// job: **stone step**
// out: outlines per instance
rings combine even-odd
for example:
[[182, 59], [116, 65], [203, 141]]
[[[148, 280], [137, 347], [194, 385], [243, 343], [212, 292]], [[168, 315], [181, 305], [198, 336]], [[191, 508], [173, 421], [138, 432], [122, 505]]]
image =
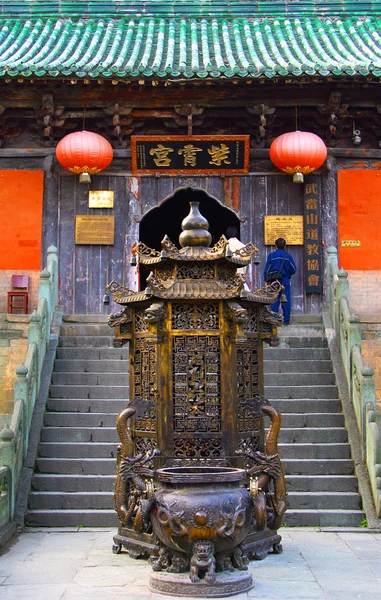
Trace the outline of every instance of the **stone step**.
[[287, 443], [281, 443], [278, 445], [280, 457], [285, 459], [290, 458], [299, 459], [299, 460], [308, 458], [321, 459], [346, 459], [351, 457], [350, 445], [347, 443], [327, 443], [323, 444], [315, 443], [307, 443], [303, 444], [299, 443], [285, 444]]
[[59, 412], [50, 413], [46, 412], [44, 416], [44, 427], [58, 427], [62, 428], [79, 427], [89, 428], [94, 427], [104, 427], [115, 428], [116, 419], [116, 415], [112, 413], [95, 413]]
[[114, 330], [106, 324], [98, 323], [62, 323], [60, 330], [60, 336], [68, 336], [72, 337], [83, 336], [99, 336], [114, 337]]
[[29, 510], [27, 518], [26, 524], [31, 527], [115, 527], [119, 526], [117, 516], [114, 510], [80, 510], [76, 509], [72, 510], [60, 510]]
[[335, 385], [335, 375], [332, 373], [272, 373], [266, 372], [264, 378], [265, 389], [268, 386], [295, 386], [295, 382], [299, 386], [318, 386]]
[[118, 442], [118, 438], [115, 427], [90, 427], [86, 428], [80, 427], [43, 427], [41, 430], [41, 441], [46, 442], [67, 442], [76, 443], [91, 442], [94, 444], [98, 442]]
[[125, 373], [117, 374], [119, 373], [98, 373], [64, 372], [56, 373], [53, 372], [52, 377], [52, 384], [57, 385], [66, 385], [111, 386], [129, 386], [129, 376]]
[[41, 474], [62, 474], [85, 475], [116, 475], [116, 458], [92, 458], [37, 458], [36, 463], [37, 471]]
[[95, 413], [109, 413], [117, 415], [122, 410], [126, 407], [129, 398], [123, 399], [73, 399], [53, 398], [49, 398], [47, 402], [47, 407], [48, 411], [58, 412]]
[[289, 348], [287, 349], [279, 347], [272, 348], [264, 347], [264, 360], [280, 360], [286, 362], [294, 360], [330, 360], [329, 348], [313, 348], [309, 347], [293, 348]]
[[290, 509], [285, 512], [284, 523], [286, 527], [359, 527], [361, 522], [365, 517], [365, 513], [361, 510], [321, 509]]
[[129, 386], [108, 386], [64, 385], [50, 385], [50, 397], [55, 398], [69, 398], [78, 399], [82, 398], [93, 399], [118, 399], [118, 398], [127, 400], [129, 396]]
[[279, 347], [283, 349], [288, 348], [328, 348], [328, 343], [326, 338], [322, 336], [308, 336], [300, 335], [296, 333], [295, 335], [283, 335], [279, 336], [280, 343]]
[[104, 442], [100, 443], [86, 442], [81, 442], [73, 444], [72, 442], [39, 442], [39, 457], [55, 458], [95, 458], [111, 458], [115, 459], [117, 455], [117, 444], [114, 442]]
[[112, 510], [114, 506], [113, 492], [97, 492], [93, 493], [73, 492], [64, 493], [55, 491], [51, 492], [39, 492], [33, 491], [29, 497], [29, 505], [31, 509], [44, 510], [42, 509], [53, 510], [79, 510], [100, 510]]
[[83, 348], [87, 347], [91, 348], [104, 347], [112, 347], [113, 343], [113, 336], [99, 336], [95, 335], [89, 336], [82, 336], [60, 336], [58, 342], [58, 347], [79, 347]]
[[87, 492], [109, 492], [113, 490], [115, 475], [82, 475], [60, 474], [34, 474], [32, 478], [32, 490], [40, 491]]
[[337, 413], [341, 411], [341, 402], [337, 399], [296, 399], [292, 399], [280, 398], [282, 399], [273, 398], [271, 401], [271, 405], [278, 409], [282, 415], [289, 413]]
[[266, 385], [264, 388], [264, 393], [265, 397], [272, 401], [272, 399], [299, 399], [303, 398], [314, 399], [334, 399], [338, 398], [338, 392], [336, 386], [332, 385], [319, 385], [313, 386], [307, 385], [295, 386], [278, 386]]
[[289, 510], [298, 509], [320, 509], [327, 510], [331, 509], [352, 510], [361, 510], [362, 507], [361, 498], [358, 493], [348, 492], [317, 492], [313, 493], [299, 492], [295, 492], [289, 491], [287, 499]]
[[285, 429], [289, 428], [318, 427], [322, 428], [325, 427], [344, 427], [344, 417], [343, 413], [282, 413], [282, 428]]
[[[88, 323], [93, 324], [97, 323], [98, 324], [107, 324], [109, 316], [106, 314], [68, 314], [63, 316], [63, 323], [66, 324], [75, 323], [84, 324]], [[307, 322], [310, 322], [310, 316], [303, 316], [303, 323], [307, 318]], [[301, 317], [297, 315], [295, 318], [298, 323]]]
[[109, 360], [105, 359], [101, 360], [100, 359], [96, 360], [91, 359], [87, 360], [67, 359], [55, 359], [54, 371], [56, 374], [68, 372], [73, 373], [73, 372], [90, 373], [129, 373], [129, 363], [128, 358], [121, 360]]
[[339, 428], [315, 428], [306, 427], [302, 428], [296, 428], [282, 429], [280, 435], [279, 439], [281, 443], [299, 443], [297, 444], [306, 443], [341, 443], [347, 441], [347, 433], [345, 429], [341, 427]]
[[309, 492], [322, 492], [326, 493], [341, 492], [358, 492], [357, 483], [357, 478], [353, 475], [343, 475], [339, 474], [327, 475], [316, 475], [313, 477], [306, 475], [287, 475], [287, 492], [296, 492], [300, 493]]
[[354, 468], [352, 459], [315, 459], [285, 458], [281, 456], [285, 472], [287, 476], [294, 475], [307, 475], [311, 477], [317, 475], [335, 475], [339, 473], [342, 475], [352, 475]]
[[[80, 401], [60, 399], [50, 399], [48, 403], [49, 412], [45, 413], [44, 426], [63, 427], [79, 426], [92, 427], [115, 426], [116, 417], [118, 413], [126, 407], [126, 400], [88, 400]], [[288, 429], [299, 429], [337, 427], [343, 427], [344, 423], [344, 415], [340, 413], [282, 413], [282, 432]]]
[[305, 360], [301, 359], [289, 360], [285, 356], [286, 360], [275, 360], [271, 358], [264, 360], [264, 374], [271, 373], [328, 373], [332, 371], [332, 362], [329, 360]]
[[56, 355], [58, 359], [69, 360], [117, 360], [128, 361], [129, 357], [129, 350], [127, 345], [121, 348], [107, 347], [57, 347]]

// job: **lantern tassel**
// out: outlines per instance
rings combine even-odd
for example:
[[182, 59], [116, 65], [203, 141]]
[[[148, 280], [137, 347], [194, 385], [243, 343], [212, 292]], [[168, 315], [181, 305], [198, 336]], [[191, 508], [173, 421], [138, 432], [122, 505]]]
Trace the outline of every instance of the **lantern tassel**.
[[87, 184], [91, 183], [91, 178], [89, 173], [85, 172], [79, 175], [79, 182], [82, 183]]
[[295, 172], [293, 176], [293, 182], [296, 183], [303, 183], [304, 181], [304, 177], [302, 173], [300, 172]]

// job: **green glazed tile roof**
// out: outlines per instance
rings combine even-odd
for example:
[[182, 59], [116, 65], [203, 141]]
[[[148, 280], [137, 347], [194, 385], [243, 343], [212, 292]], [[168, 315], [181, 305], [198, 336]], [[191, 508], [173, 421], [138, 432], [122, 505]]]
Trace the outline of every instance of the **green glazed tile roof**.
[[35, 17], [53, 16], [88, 17], [109, 17], [113, 18], [132, 17], [137, 15], [171, 17], [179, 17], [183, 15], [190, 17], [209, 17], [221, 16], [240, 17], [245, 16], [258, 18], [263, 17], [321, 16], [360, 15], [368, 16], [376, 11], [381, 12], [381, 0], [106, 0], [0, 0], [0, 16]]
[[245, 18], [163, 18], [138, 17], [129, 19], [66, 19], [62, 18], [16, 19], [0, 19], [0, 76], [47, 77], [72, 76], [96, 78], [101, 77], [198, 78], [279, 76], [322, 75], [381, 75], [381, 17], [359, 18], [293, 18], [267, 19]]

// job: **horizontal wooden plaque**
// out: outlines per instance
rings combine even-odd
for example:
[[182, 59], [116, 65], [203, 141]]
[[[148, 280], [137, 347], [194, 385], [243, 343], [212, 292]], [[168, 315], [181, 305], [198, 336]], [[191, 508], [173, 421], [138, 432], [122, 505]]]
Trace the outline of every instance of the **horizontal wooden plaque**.
[[240, 174], [249, 172], [250, 144], [250, 135], [208, 136], [131, 136], [132, 174], [146, 174], [165, 173], [170, 175], [185, 174], [211, 174], [215, 173]]
[[274, 245], [276, 238], [285, 238], [287, 246], [296, 245], [304, 245], [304, 225], [303, 223], [304, 219], [303, 215], [281, 215], [277, 216], [264, 216], [264, 231], [265, 245]]
[[114, 208], [114, 192], [107, 190], [99, 190], [97, 191], [89, 191], [89, 208]]
[[77, 215], [75, 223], [75, 244], [110, 245], [114, 245], [114, 231], [115, 225], [114, 220], [114, 216], [100, 215]]

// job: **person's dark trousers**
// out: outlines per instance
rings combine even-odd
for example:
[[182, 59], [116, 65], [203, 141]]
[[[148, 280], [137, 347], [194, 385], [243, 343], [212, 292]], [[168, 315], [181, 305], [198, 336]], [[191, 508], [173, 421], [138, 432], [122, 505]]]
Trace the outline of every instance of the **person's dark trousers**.
[[[291, 296], [290, 283], [290, 279], [286, 277], [283, 277], [280, 283], [284, 286], [284, 293], [288, 302], [282, 305], [284, 324], [287, 325], [289, 324], [291, 311]], [[281, 295], [279, 294], [276, 302], [270, 306], [272, 311], [278, 313]]]

